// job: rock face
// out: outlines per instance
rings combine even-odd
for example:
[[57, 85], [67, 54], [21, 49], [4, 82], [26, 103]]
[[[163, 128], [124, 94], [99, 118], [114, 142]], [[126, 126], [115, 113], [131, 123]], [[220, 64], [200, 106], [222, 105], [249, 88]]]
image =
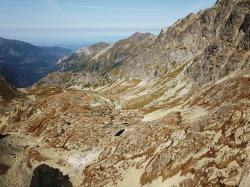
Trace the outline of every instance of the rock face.
[[[87, 79], [82, 80], [83, 74], [95, 74], [95, 77], [105, 75], [106, 80], [113, 81], [118, 78], [147, 80], [158, 79], [182, 65], [186, 64], [185, 79], [189, 79], [196, 84], [202, 84], [213, 80], [217, 80], [230, 74], [238, 69], [246, 71], [249, 66], [249, 1], [232, 1], [218, 1], [214, 7], [200, 12], [196, 15], [192, 14], [183, 19], [178, 21], [172, 26], [163, 30], [157, 37], [151, 34], [145, 34], [137, 33], [126, 39], [118, 42], [101, 50], [85, 60], [89, 55], [85, 53], [78, 53], [74, 55], [70, 59], [63, 62], [64, 66], [69, 63], [75, 74], [73, 78], [69, 75], [68, 85], [77, 85], [86, 86]], [[43, 83], [49, 82], [50, 76], [42, 80]], [[81, 60], [81, 69], [73, 68], [76, 63], [78, 67]], [[63, 72], [66, 68], [58, 68]], [[62, 76], [66, 75], [62, 72]]]
[[[58, 79], [62, 79], [60, 76], [65, 77], [65, 81], [61, 84], [55, 84], [58, 86], [65, 87], [65, 85], [69, 86], [76, 85], [83, 87], [88, 87], [92, 85], [102, 85], [113, 80], [116, 80], [119, 76], [120, 78], [123, 71], [124, 71], [122, 67], [120, 67], [124, 64], [126, 68], [130, 68], [125, 71], [128, 73], [135, 70], [140, 71], [141, 68], [138, 69], [137, 64], [139, 58], [140, 61], [140, 56], [136, 55], [143, 51], [145, 47], [150, 46], [156, 37], [154, 35], [147, 33], [146, 34], [140, 33], [136, 33], [128, 38], [117, 42], [117, 43], [107, 46], [102, 45], [103, 48], [92, 49], [93, 47], [91, 46], [74, 54], [69, 58], [59, 64], [58, 67], [59, 72], [53, 73], [42, 79], [37, 85], [41, 86], [50, 85], [54, 86], [55, 74]], [[66, 78], [65, 76], [65, 72], [67, 73]], [[125, 75], [130, 76], [129, 73]], [[133, 78], [132, 76], [129, 78]]]
[[26, 87], [32, 85], [44, 76], [49, 73], [56, 64], [59, 58], [60, 58], [71, 53], [71, 51], [67, 49], [56, 47], [39, 47], [23, 42], [14, 40], [10, 40], [2, 38], [0, 38], [0, 73], [10, 80], [11, 83], [17, 87]]
[[61, 184], [65, 176], [67, 185], [80, 186], [180, 186], [235, 186], [248, 187], [250, 174], [250, 75], [249, 24], [250, 2], [246, 0], [218, 0], [214, 7], [200, 12], [196, 15], [191, 14], [161, 32], [159, 36], [137, 33], [126, 39], [109, 46], [102, 43], [82, 49], [67, 59], [62, 60], [57, 66], [57, 71], [50, 74], [26, 92], [26, 99], [12, 99], [9, 103], [11, 110], [2, 114], [0, 125], [0, 133], [4, 135], [0, 142], [0, 166], [6, 166], [0, 181], [1, 186], [30, 186], [33, 177], [44, 163], [61, 177], [57, 184]]
[[91, 59], [92, 58], [99, 52], [109, 45], [107, 43], [99, 42], [101, 43], [97, 43], [88, 47], [79, 49], [76, 53], [73, 54], [69, 57], [65, 59], [64, 59], [59, 63], [55, 69], [61, 71], [70, 71], [77, 72], [82, 70], [86, 68], [86, 67], [91, 64], [88, 64]]

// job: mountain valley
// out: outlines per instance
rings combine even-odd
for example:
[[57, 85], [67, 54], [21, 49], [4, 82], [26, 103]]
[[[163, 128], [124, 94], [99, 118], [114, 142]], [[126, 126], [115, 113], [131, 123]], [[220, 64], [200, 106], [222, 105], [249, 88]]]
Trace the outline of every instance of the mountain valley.
[[11, 40], [0, 38], [0, 73], [8, 79], [11, 83], [17, 87], [26, 87], [31, 86], [40, 79], [47, 74], [52, 71], [54, 67], [58, 62], [59, 59], [67, 55], [71, 55], [71, 50], [66, 49], [58, 47], [42, 47], [34, 46], [28, 43], [20, 41], [15, 40]]
[[68, 56], [63, 58], [51, 69], [43, 72], [45, 76], [28, 88], [17, 89], [5, 74], [6, 78], [0, 77], [0, 186], [40, 186], [47, 186], [51, 183], [60, 186], [78, 187], [85, 186], [105, 187], [116, 186], [120, 187], [133, 186], [160, 187], [171, 186], [191, 187], [196, 186], [233, 186], [248, 187], [250, 183], [250, 0], [218, 0], [214, 6], [179, 20], [173, 25], [162, 30], [158, 36], [150, 33], [136, 33], [129, 37], [112, 44], [102, 42], [83, 48]]

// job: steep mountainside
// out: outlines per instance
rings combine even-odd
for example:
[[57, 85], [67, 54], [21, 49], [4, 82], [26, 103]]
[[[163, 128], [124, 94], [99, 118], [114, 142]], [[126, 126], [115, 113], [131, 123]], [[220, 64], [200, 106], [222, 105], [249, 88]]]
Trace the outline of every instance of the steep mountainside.
[[[136, 33], [128, 38], [117, 42], [117, 43], [108, 46], [104, 46], [98, 50], [93, 50], [91, 46], [85, 49], [74, 54], [68, 59], [66, 59], [58, 65], [58, 71], [50, 74], [38, 83], [39, 86], [44, 85], [54, 85], [59, 82], [61, 83], [56, 85], [64, 87], [77, 84], [83, 87], [94, 85], [100, 85], [109, 82], [112, 78], [116, 79], [119, 77], [122, 70], [121, 65], [125, 63], [133, 63], [133, 65], [126, 64], [126, 67], [135, 70], [140, 71], [136, 64], [137, 63], [132, 60], [140, 58], [137, 54], [144, 50], [144, 47], [150, 46], [157, 36], [155, 36], [149, 33]], [[63, 82], [55, 80], [62, 80], [62, 79], [66, 80]], [[91, 53], [88, 51], [92, 51]]]
[[58, 177], [70, 186], [95, 186], [99, 187], [124, 186], [168, 187], [177, 186], [193, 187], [200, 186], [233, 186], [248, 187], [250, 183], [250, 50], [250, 0], [219, 0], [212, 8], [189, 15], [172, 26], [162, 30], [159, 36], [137, 33], [112, 45], [100, 44], [82, 49], [67, 59], [63, 59], [57, 66], [55, 72], [51, 73], [26, 92], [26, 101], [10, 100], [8, 112], [3, 113], [3, 119], [0, 123], [0, 132], [3, 138], [0, 144], [0, 173], [3, 173], [0, 182], [4, 186], [25, 186], [49, 179], [56, 170]]
[[83, 70], [86, 66], [90, 65], [88, 64], [91, 59], [92, 58], [100, 51], [109, 45], [107, 43], [99, 42], [101, 43], [97, 43], [88, 47], [79, 49], [78, 51], [67, 58], [60, 60], [62, 61], [58, 64], [57, 65], [56, 70], [65, 71], [71, 71], [75, 72]]
[[56, 64], [59, 58], [70, 54], [70, 50], [57, 47], [38, 47], [24, 42], [13, 40], [8, 40], [0, 37], [0, 72], [12, 82], [15, 86], [19, 87], [23, 87], [30, 86], [33, 84], [45, 75], [49, 73]]
[[17, 90], [14, 86], [12, 86], [0, 73], [0, 103], [5, 102], [7, 102], [13, 99], [13, 98], [23, 95], [18, 91]]
[[[101, 76], [105, 75], [111, 81], [121, 77], [122, 78], [146, 80], [160, 79], [167, 74], [176, 70], [181, 66], [186, 66], [185, 79], [189, 79], [198, 84], [216, 80], [226, 76], [238, 69], [245, 69], [249, 67], [249, 34], [249, 1], [232, 1], [218, 1], [214, 7], [200, 12], [196, 15], [192, 14], [188, 15], [185, 19], [180, 20], [172, 26], [163, 30], [158, 37], [148, 34], [141, 34], [137, 33], [129, 38], [118, 42], [111, 46], [109, 46], [95, 55], [81, 70], [80, 75], [82, 72], [95, 73]], [[82, 82], [78, 80], [78, 76], [74, 76], [77, 78], [70, 79], [73, 84]], [[74, 58], [70, 60], [71, 65], [74, 64]], [[77, 58], [82, 58], [81, 55], [76, 54]], [[63, 64], [68, 64], [67, 60]], [[64, 69], [59, 70], [64, 71]]]

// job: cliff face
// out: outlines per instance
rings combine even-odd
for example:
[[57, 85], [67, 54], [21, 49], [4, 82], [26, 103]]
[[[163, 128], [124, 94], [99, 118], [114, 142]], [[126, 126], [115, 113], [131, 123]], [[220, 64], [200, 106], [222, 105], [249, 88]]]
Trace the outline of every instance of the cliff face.
[[[70, 181], [73, 186], [215, 186], [236, 186], [245, 187], [249, 186], [250, 156], [250, 85], [249, 21], [250, 5], [249, 0], [218, 0], [214, 7], [200, 12], [196, 15], [191, 14], [162, 31], [159, 36], [137, 33], [112, 45], [101, 44], [82, 49], [69, 58], [58, 64], [56, 72], [50, 74], [27, 92], [27, 100], [23, 102], [15, 101], [12, 113], [4, 113], [4, 121], [0, 122], [0, 133], [9, 135], [0, 142], [0, 163], [9, 167], [8, 172], [4, 174], [0, 181], [3, 186], [26, 186], [31, 183], [33, 172], [37, 173], [44, 164], [60, 169], [66, 182]], [[15, 171], [22, 167], [22, 176]], [[18, 179], [13, 181], [13, 176]]]

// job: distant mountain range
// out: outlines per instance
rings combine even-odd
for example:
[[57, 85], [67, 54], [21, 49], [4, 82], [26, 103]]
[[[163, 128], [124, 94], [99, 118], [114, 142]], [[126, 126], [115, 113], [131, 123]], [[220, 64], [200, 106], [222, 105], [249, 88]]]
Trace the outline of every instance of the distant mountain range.
[[35, 46], [25, 42], [14, 40], [5, 39], [0, 37], [0, 73], [6, 77], [11, 83], [17, 87], [25, 87], [30, 86], [51, 71], [52, 69], [57, 63], [59, 59], [71, 53], [71, 50], [63, 48], [57, 47], [41, 47]]

